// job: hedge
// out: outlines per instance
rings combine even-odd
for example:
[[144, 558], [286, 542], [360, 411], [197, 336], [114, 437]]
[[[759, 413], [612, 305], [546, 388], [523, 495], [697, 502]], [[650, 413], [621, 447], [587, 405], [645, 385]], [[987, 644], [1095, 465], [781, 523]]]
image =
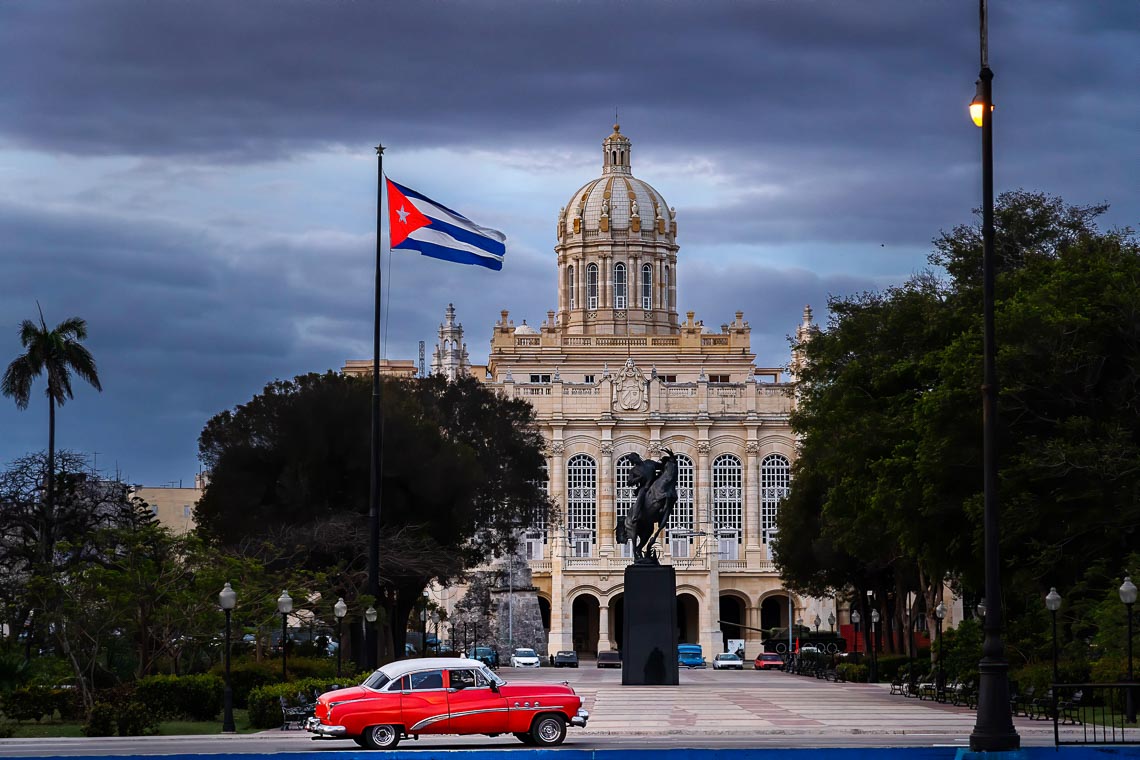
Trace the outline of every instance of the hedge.
[[135, 700], [148, 706], [155, 715], [164, 719], [184, 718], [196, 721], [208, 721], [215, 718], [222, 709], [224, 682], [222, 678], [212, 674], [183, 676], [165, 675], [145, 677], [136, 682]]
[[[237, 658], [231, 662], [231, 685], [235, 707], [248, 707], [248, 694], [253, 688], [282, 683], [282, 671], [280, 659], [267, 659], [260, 662], [250, 658]], [[318, 658], [288, 657], [287, 668], [291, 683], [295, 683], [295, 679], [319, 679], [335, 681], [336, 660]], [[222, 679], [224, 673], [224, 664], [217, 664], [209, 672]]]
[[868, 666], [863, 664], [846, 663], [842, 663], [836, 667], [838, 676], [846, 681], [857, 682], [866, 682], [868, 679]]
[[31, 686], [15, 689], [4, 698], [3, 711], [7, 717], [17, 721], [30, 720], [38, 721], [45, 717], [50, 721], [58, 710], [61, 720], [71, 720], [81, 715], [78, 690], [54, 688], [43, 686]]

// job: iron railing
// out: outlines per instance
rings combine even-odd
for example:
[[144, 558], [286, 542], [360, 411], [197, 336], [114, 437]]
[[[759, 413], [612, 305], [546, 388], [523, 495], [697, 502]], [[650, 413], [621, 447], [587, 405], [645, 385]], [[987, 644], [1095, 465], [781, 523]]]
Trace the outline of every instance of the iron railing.
[[[1046, 700], [1037, 700], [1050, 714], [1041, 717], [1052, 718], [1054, 725], [1054, 737], [1056, 745], [1110, 744], [1140, 744], [1140, 724], [1135, 719], [1136, 706], [1140, 700], [1140, 683], [1085, 683], [1081, 684], [1054, 684]], [[1130, 723], [1128, 717], [1134, 718]]]

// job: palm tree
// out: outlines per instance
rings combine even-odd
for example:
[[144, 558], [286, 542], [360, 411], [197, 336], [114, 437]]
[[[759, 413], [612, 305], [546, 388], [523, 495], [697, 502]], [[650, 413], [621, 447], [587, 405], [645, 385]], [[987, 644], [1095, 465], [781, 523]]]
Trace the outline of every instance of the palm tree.
[[20, 341], [26, 352], [11, 362], [0, 382], [0, 391], [5, 396], [13, 398], [20, 409], [26, 409], [29, 403], [33, 381], [43, 373], [47, 376], [47, 394], [49, 401], [49, 440], [47, 482], [45, 502], [49, 513], [53, 506], [54, 489], [55, 411], [57, 405], [62, 406], [67, 399], [72, 399], [71, 374], [75, 374], [101, 392], [101, 386], [93, 357], [80, 342], [87, 338], [86, 321], [75, 316], [65, 320], [49, 331], [40, 308], [40, 325], [25, 319], [20, 328]]

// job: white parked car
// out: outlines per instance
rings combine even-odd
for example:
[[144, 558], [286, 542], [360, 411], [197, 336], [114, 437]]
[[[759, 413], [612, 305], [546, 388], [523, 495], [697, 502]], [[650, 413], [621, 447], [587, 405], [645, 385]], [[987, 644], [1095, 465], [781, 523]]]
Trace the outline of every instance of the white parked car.
[[713, 668], [717, 670], [722, 669], [734, 669], [743, 670], [743, 662], [740, 657], [733, 653], [720, 653], [715, 656], [713, 663]]
[[510, 659], [511, 667], [520, 668], [528, 667], [532, 668], [536, 668], [540, 667], [540, 659], [536, 652], [532, 649], [526, 648], [516, 648]]

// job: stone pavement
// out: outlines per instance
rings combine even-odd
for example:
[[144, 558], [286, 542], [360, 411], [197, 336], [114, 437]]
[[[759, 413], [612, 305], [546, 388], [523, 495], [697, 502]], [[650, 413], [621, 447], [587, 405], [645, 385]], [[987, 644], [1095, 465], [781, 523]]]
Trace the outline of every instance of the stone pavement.
[[[567, 680], [583, 698], [591, 717], [584, 734], [773, 734], [884, 735], [911, 734], [965, 741], [974, 727], [976, 713], [966, 708], [891, 695], [887, 684], [839, 684], [776, 671], [746, 671], [682, 670], [677, 687], [621, 687], [619, 670], [600, 670], [585, 662], [580, 669], [500, 670], [500, 675], [508, 680], [526, 681]], [[1053, 723], [1019, 718], [1014, 722], [1026, 745], [1053, 743]]]

